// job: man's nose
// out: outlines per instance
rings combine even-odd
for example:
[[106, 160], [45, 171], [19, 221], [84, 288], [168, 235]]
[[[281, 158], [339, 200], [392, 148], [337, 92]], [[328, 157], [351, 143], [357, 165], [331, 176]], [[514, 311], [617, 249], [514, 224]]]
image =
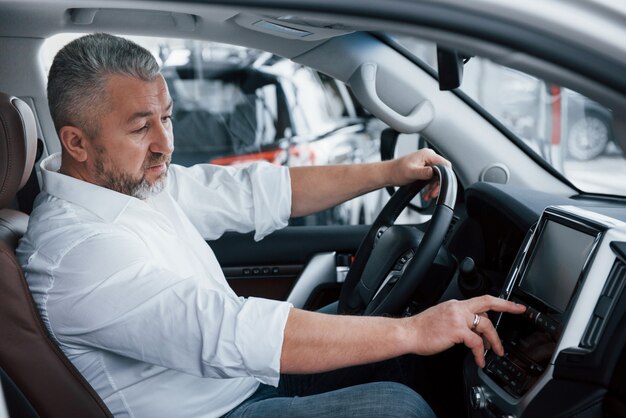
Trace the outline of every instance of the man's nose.
[[172, 130], [165, 126], [160, 126], [160, 128], [155, 132], [155, 136], [151, 144], [150, 149], [153, 153], [159, 153], [169, 155], [173, 152], [174, 148], [173, 141], [173, 135]]

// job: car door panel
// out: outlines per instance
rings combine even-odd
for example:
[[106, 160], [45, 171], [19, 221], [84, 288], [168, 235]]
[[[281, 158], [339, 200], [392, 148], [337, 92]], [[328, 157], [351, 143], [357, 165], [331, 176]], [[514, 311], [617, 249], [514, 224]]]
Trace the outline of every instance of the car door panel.
[[209, 243], [221, 265], [227, 280], [238, 295], [262, 297], [289, 301], [297, 307], [316, 306], [322, 304], [337, 295], [341, 285], [337, 279], [337, 259], [348, 260], [354, 253], [370, 227], [363, 225], [355, 226], [336, 226], [290, 227], [277, 231], [256, 243], [253, 238], [253, 233], [243, 234], [229, 232], [217, 240]]

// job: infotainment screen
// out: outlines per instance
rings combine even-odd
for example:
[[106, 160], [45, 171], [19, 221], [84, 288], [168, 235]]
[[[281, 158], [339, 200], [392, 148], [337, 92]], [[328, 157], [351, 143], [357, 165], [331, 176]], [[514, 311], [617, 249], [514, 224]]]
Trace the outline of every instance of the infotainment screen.
[[560, 312], [564, 312], [568, 305], [582, 271], [584, 265], [593, 247], [595, 235], [591, 235], [550, 220], [545, 223], [529, 265], [520, 284], [520, 288]]
[[605, 229], [604, 225], [597, 223], [575, 208], [561, 207], [548, 207], [544, 212], [535, 230], [529, 232], [528, 239], [522, 247], [506, 289], [510, 289], [509, 299], [527, 305], [526, 313], [520, 315], [504, 314], [497, 318], [496, 327], [506, 353], [505, 357], [499, 357], [491, 350], [487, 353], [485, 372], [495, 383], [515, 398], [523, 397], [539, 381], [551, 365], [561, 337], [568, 325], [573, 296], [584, 279], [584, 270]]

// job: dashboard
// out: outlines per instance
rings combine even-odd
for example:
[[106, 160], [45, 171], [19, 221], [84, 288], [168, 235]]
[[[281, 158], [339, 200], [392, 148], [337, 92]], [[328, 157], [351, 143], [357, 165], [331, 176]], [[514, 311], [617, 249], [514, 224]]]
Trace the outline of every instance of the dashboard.
[[[596, 407], [601, 417], [606, 396], [612, 385], [624, 385], [614, 381], [613, 371], [622, 355], [626, 334], [620, 324], [626, 316], [624, 285], [626, 281], [626, 233], [625, 210], [618, 206], [590, 200], [559, 199], [537, 196], [525, 201], [522, 191], [512, 191], [500, 186], [480, 185], [470, 192], [467, 200], [469, 217], [480, 226], [480, 239], [484, 240], [482, 262], [495, 270], [501, 297], [527, 305], [527, 312], [522, 315], [501, 314], [491, 316], [505, 348], [505, 357], [499, 357], [490, 351], [486, 351], [486, 365], [483, 370], [478, 368], [469, 356], [464, 363], [465, 388], [469, 417], [571, 416]], [[518, 249], [513, 257], [501, 249], [502, 245]], [[497, 240], [499, 246], [488, 245], [489, 240]]]

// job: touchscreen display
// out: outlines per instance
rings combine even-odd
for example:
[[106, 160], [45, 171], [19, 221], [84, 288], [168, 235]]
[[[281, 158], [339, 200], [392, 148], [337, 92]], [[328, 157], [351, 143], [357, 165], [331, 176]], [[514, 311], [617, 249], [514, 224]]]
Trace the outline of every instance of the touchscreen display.
[[595, 237], [552, 221], [547, 221], [539, 239], [531, 260], [520, 285], [522, 289], [531, 294], [548, 305], [562, 312], [566, 309], [575, 288], [585, 262], [592, 248]]

